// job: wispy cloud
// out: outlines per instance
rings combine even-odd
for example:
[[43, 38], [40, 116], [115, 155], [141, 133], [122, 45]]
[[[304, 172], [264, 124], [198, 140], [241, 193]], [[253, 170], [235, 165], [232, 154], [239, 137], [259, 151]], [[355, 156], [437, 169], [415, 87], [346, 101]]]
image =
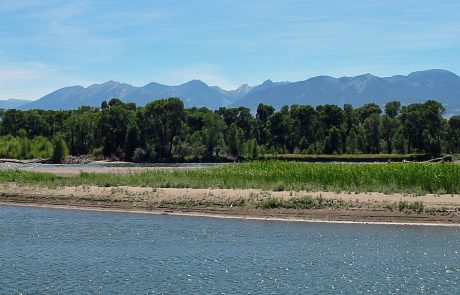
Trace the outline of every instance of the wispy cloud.
[[[0, 31], [0, 38], [6, 43], [3, 43], [5, 48], [9, 46], [13, 48], [20, 46], [33, 46], [37, 52], [52, 52], [56, 53], [54, 56], [48, 55], [51, 59], [56, 59], [61, 63], [66, 64], [65, 59], [82, 59], [82, 57], [89, 61], [94, 62], [114, 57], [122, 49], [123, 43], [123, 38], [108, 34], [104, 34], [96, 29], [97, 21], [97, 16], [93, 16], [96, 22], [89, 21], [86, 16], [91, 15], [92, 9], [90, 3], [86, 1], [72, 2], [59, 2], [47, 0], [43, 2], [39, 1], [21, 1], [16, 5], [10, 5], [5, 8], [11, 10], [17, 17], [10, 17], [6, 18], [10, 26], [16, 26], [16, 30], [2, 31]], [[21, 35], [15, 31], [20, 29]], [[33, 2], [40, 2], [40, 5]]]
[[49, 73], [49, 67], [43, 64], [36, 62], [32, 62], [28, 63], [23, 63], [4, 65], [4, 64], [0, 66], [0, 85], [4, 87], [9, 84], [18, 80], [21, 79], [25, 81], [32, 81], [36, 79], [40, 78]]
[[369, 72], [379, 75], [397, 74], [428, 68], [446, 68], [460, 73], [460, 64], [457, 57], [460, 44], [460, 2], [456, 0], [358, 1], [327, 0], [321, 1], [287, 0], [246, 1], [242, 0], [163, 1], [57, 0], [0, 0], [0, 97], [37, 97], [56, 87], [77, 84], [87, 81], [100, 82], [112, 79], [137, 85], [154, 81], [169, 84], [179, 84], [195, 78], [229, 89], [235, 88], [241, 83], [257, 84], [268, 78], [276, 80], [302, 80], [311, 76], [324, 74], [336, 76], [351, 75]]
[[71, 85], [79, 84], [86, 85], [90, 84], [91, 82], [87, 80], [77, 78], [62, 72], [58, 68], [38, 62], [21, 62], [17, 63], [0, 63], [0, 99], [16, 98], [19, 99], [37, 99], [46, 94], [59, 88]]

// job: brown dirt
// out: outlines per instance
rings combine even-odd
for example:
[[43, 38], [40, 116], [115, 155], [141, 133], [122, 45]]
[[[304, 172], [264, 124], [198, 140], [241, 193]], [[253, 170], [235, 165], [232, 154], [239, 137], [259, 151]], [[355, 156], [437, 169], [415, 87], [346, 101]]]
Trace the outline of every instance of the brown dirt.
[[[196, 189], [125, 187], [101, 187], [91, 186], [65, 187], [53, 189], [29, 186], [18, 186], [12, 183], [0, 185], [0, 202], [7, 203], [60, 206], [135, 211], [146, 211], [167, 214], [179, 214], [225, 216], [235, 216], [243, 218], [260, 218], [264, 219], [342, 221], [397, 223], [437, 223], [460, 224], [460, 195], [436, 195], [416, 196], [404, 194], [360, 193], [308, 192], [276, 192], [251, 189], [247, 190], [227, 189]], [[306, 210], [292, 209], [262, 209], [251, 206], [251, 201], [255, 201], [270, 197], [282, 198], [286, 200], [307, 195], [312, 197], [319, 196], [328, 199], [340, 199], [353, 205], [343, 209], [310, 209]], [[390, 210], [389, 205], [401, 201], [422, 201], [426, 212], [419, 214], [410, 211], [402, 212], [393, 206]], [[246, 205], [240, 207], [234, 206], [240, 198], [246, 200]]]

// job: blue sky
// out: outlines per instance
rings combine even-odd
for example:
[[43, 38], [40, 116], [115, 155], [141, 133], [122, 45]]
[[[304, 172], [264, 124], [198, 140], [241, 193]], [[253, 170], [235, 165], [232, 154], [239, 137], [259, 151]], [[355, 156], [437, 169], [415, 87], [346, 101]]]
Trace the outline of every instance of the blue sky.
[[415, 1], [306, 1], [289, 0], [241, 1], [206, 0], [202, 1], [124, 1], [82, 0], [78, 1], [30, 0], [0, 0], [0, 99], [14, 98], [35, 99], [61, 87], [80, 84], [84, 86], [114, 80], [140, 86], [153, 81], [170, 85], [177, 85], [192, 79], [200, 79], [209, 84], [231, 89], [245, 82], [255, 86], [267, 79], [278, 81], [296, 81], [319, 75], [350, 76], [365, 73], [386, 76], [433, 68], [444, 68], [460, 75], [460, 0]]

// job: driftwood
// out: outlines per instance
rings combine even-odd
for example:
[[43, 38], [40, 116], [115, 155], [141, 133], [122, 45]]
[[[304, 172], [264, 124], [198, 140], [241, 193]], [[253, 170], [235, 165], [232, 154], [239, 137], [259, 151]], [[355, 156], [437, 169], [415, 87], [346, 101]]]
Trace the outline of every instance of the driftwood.
[[7, 163], [22, 164], [26, 164], [26, 162], [20, 160], [6, 159], [0, 159], [0, 163]]
[[446, 156], [442, 157], [436, 158], [429, 160], [428, 160], [424, 162], [429, 163], [446, 162], [453, 162], [453, 160], [452, 156]]
[[0, 159], [0, 163], [20, 164], [38, 164], [47, 163], [48, 161], [44, 159], [25, 160], [8, 159]]

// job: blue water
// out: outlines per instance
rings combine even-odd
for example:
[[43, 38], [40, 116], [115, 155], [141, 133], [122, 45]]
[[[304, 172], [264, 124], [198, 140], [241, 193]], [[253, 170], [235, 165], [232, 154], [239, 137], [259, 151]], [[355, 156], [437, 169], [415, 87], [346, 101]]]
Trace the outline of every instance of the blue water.
[[276, 294], [368, 294], [459, 294], [460, 276], [460, 230], [456, 228], [365, 225], [320, 224], [238, 220], [65, 210], [9, 206], [0, 206], [0, 294], [162, 294], [215, 294], [219, 293]]

